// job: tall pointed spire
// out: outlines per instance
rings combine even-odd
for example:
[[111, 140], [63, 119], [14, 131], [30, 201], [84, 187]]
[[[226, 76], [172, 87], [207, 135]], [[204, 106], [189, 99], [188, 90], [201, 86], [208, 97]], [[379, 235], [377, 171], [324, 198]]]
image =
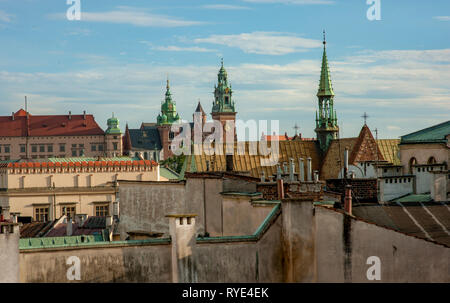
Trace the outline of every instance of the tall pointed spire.
[[221, 66], [219, 70], [218, 77], [218, 82], [216, 86], [215, 85], [214, 98], [212, 112], [235, 112], [235, 104], [232, 98], [232, 88], [228, 81], [228, 76], [223, 64], [223, 57], [221, 60]]
[[339, 131], [336, 112], [334, 109], [334, 92], [332, 86], [326, 51], [326, 40], [325, 31], [323, 32], [324, 38], [323, 43], [324, 47], [323, 49], [322, 64], [319, 87], [317, 95], [319, 108], [316, 114], [316, 127], [315, 131], [317, 134], [317, 138], [319, 142], [321, 151], [325, 154], [332, 140], [337, 138], [338, 131]]
[[318, 98], [320, 96], [334, 96], [329, 69], [327, 57], [326, 52], [326, 42], [325, 31], [323, 31], [324, 37], [323, 44], [324, 46], [323, 51], [322, 64], [320, 80], [318, 93], [317, 94]]

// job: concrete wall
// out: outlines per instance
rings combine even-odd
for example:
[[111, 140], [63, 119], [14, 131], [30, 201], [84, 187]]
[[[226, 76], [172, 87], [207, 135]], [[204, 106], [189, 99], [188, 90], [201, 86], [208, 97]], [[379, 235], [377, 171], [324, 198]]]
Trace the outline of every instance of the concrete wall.
[[225, 241], [217, 243], [209, 242], [201, 242], [197, 243], [197, 266], [198, 282], [240, 283], [243, 282], [283, 282], [283, 256], [281, 246], [281, 215], [273, 224], [262, 237], [258, 242], [250, 241], [233, 242]]
[[78, 281], [68, 281], [67, 276], [67, 270], [72, 266], [66, 264], [67, 259], [72, 256], [77, 256], [80, 260], [80, 267], [81, 279], [79, 282], [171, 282], [171, 263], [170, 244], [152, 245], [138, 246], [128, 245], [113, 247], [108, 247], [64, 249], [36, 249], [25, 251], [22, 250], [20, 254], [20, 282], [76, 282]]
[[378, 200], [380, 202], [387, 202], [400, 197], [410, 194], [414, 193], [415, 183], [415, 176], [401, 176], [399, 177], [386, 177], [378, 179], [380, 188]]
[[19, 281], [19, 226], [5, 223], [0, 223], [0, 283], [18, 283]]
[[444, 165], [422, 165], [420, 166], [414, 166], [413, 170], [415, 175], [416, 175], [416, 193], [419, 194], [426, 193], [430, 193], [433, 181], [433, 173], [431, 172], [437, 171], [441, 171], [445, 169], [446, 169]]
[[222, 212], [223, 210], [223, 231], [221, 236], [228, 236], [251, 235], [255, 233], [257, 229], [268, 215], [275, 205], [271, 204], [263, 204], [251, 203], [248, 197], [236, 196], [228, 196], [223, 198]]
[[372, 282], [367, 279], [366, 273], [371, 265], [367, 263], [367, 258], [374, 256], [379, 257], [381, 262], [381, 282], [450, 282], [449, 268], [450, 251], [448, 247], [430, 242], [358, 220], [353, 219], [339, 212], [321, 207], [317, 207], [315, 212], [316, 222], [316, 242], [317, 272], [318, 282]]
[[141, 183], [133, 182], [119, 182], [120, 219], [119, 230], [121, 239], [126, 239], [128, 231], [164, 232], [167, 236], [169, 232], [169, 221], [165, 215], [176, 213], [182, 213], [186, 211], [185, 198], [185, 190], [184, 183], [162, 182]]
[[435, 201], [448, 201], [448, 194], [450, 187], [449, 185], [450, 181], [450, 173], [448, 170], [447, 172], [437, 173], [432, 174], [431, 196], [431, 198]]

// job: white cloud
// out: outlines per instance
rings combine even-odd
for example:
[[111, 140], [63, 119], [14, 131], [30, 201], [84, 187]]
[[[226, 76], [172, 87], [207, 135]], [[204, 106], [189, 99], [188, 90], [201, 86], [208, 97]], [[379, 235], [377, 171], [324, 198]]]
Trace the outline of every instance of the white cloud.
[[[166, 74], [170, 75], [172, 94], [182, 118], [190, 120], [199, 97], [206, 112], [210, 110], [213, 96], [211, 92], [216, 81], [219, 66], [189, 65], [125, 64], [91, 55], [93, 68], [59, 73], [24, 73], [0, 71], [0, 101], [4, 114], [18, 109], [22, 104], [23, 96], [28, 94], [31, 112], [47, 113], [76, 112], [86, 111], [93, 113], [102, 127], [112, 111], [119, 113], [122, 128], [127, 120], [133, 129], [143, 121], [154, 122], [164, 96]], [[449, 49], [436, 50], [411, 50], [369, 51], [329, 62], [335, 94], [335, 102], [339, 123], [344, 122], [344, 136], [357, 136], [363, 120], [359, 117], [366, 111], [369, 115], [368, 125], [379, 129], [379, 138], [393, 138], [447, 120], [450, 109], [450, 73], [450, 61], [439, 59], [449, 57]], [[234, 90], [239, 119], [279, 119], [282, 133], [286, 130], [291, 134], [295, 123], [299, 123], [303, 137], [314, 137], [314, 112], [317, 106], [316, 96], [320, 72], [321, 52], [317, 50], [317, 60], [300, 60], [286, 64], [243, 64], [232, 66], [225, 65]], [[330, 48], [329, 60], [333, 53]]]
[[253, 32], [251, 33], [246, 33], [231, 35], [212, 35], [206, 38], [198, 38], [193, 41], [197, 43], [207, 43], [223, 45], [230, 47], [240, 48], [242, 50], [247, 53], [271, 55], [283, 55], [291, 53], [306, 51], [307, 49], [320, 47], [322, 42], [318, 40], [309, 39], [298, 37], [292, 34], [288, 34], [275, 32]]
[[198, 47], [188, 47], [168, 46], [155, 46], [157, 47], [152, 47], [152, 49], [162, 51], [167, 51], [186, 52], [214, 52], [217, 50], [204, 48]]
[[8, 23], [12, 21], [12, 17], [14, 17], [13, 15], [9, 14], [2, 10], [0, 10], [0, 22], [3, 22]]
[[248, 7], [235, 5], [219, 4], [212, 4], [210, 5], [204, 5], [200, 7], [206, 9], [227, 10], [242, 10], [251, 9]]
[[[98, 22], [122, 24], [129, 24], [142, 27], [182, 27], [206, 24], [204, 22], [185, 20], [175, 17], [163, 15], [149, 13], [142, 10], [138, 10], [137, 8], [125, 7], [117, 7], [116, 10], [103, 12], [88, 12], [82, 11], [81, 16], [81, 21], [90, 22]], [[49, 17], [56, 18], [66, 18], [66, 16], [62, 14], [54, 14]]]
[[432, 18], [440, 21], [450, 21], [450, 16], [436, 16]]
[[335, 2], [331, 0], [243, 0], [244, 2], [259, 3], [272, 3], [291, 4], [303, 5], [320, 4], [332, 4]]

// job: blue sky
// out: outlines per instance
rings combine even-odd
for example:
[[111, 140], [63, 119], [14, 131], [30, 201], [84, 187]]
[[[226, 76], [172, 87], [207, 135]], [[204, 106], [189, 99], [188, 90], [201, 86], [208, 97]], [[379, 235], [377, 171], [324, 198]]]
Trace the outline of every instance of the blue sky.
[[381, 0], [381, 21], [369, 21], [365, 15], [369, 7], [364, 0], [227, 0], [220, 1], [128, 0], [81, 0], [81, 21], [70, 21], [66, 19], [67, 0], [0, 0], [0, 115], [7, 115], [23, 106], [25, 94], [29, 100], [29, 111], [34, 114], [80, 113], [84, 110], [94, 114], [102, 128], [113, 111], [120, 120], [122, 130], [128, 121], [130, 128], [138, 128], [141, 122], [155, 122], [164, 95], [166, 76], [170, 78], [173, 96], [182, 119], [190, 120], [199, 98], [206, 112], [211, 112], [212, 94], [222, 56], [233, 88], [239, 119], [280, 119], [280, 132], [294, 134], [293, 126], [297, 122], [304, 137], [314, 137], [314, 123], [322, 50], [322, 29], [327, 31], [327, 52], [335, 94], [335, 104], [342, 137], [357, 136], [363, 123], [362, 114], [367, 111], [369, 128], [378, 130], [379, 138], [392, 138], [448, 120], [450, 109], [450, 2], [445, 0], [431, 2], [415, 0]]

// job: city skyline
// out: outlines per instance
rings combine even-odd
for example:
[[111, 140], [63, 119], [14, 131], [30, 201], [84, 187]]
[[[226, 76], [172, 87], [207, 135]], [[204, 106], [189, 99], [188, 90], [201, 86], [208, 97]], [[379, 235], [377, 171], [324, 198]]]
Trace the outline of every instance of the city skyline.
[[368, 113], [367, 125], [373, 130], [378, 129], [379, 138], [394, 138], [447, 120], [450, 107], [449, 87], [450, 47], [445, 39], [450, 23], [450, 4], [438, 0], [432, 8], [415, 0], [397, 4], [382, 0], [381, 21], [368, 21], [366, 1], [298, 1], [292, 0], [190, 1], [188, 6], [184, 1], [127, 1], [125, 6], [110, 2], [81, 0], [81, 21], [70, 21], [66, 19], [67, 1], [29, 1], [24, 4], [0, 0], [0, 102], [3, 116], [24, 107], [24, 95], [28, 96], [28, 108], [31, 114], [49, 114], [80, 113], [84, 110], [93, 114], [102, 128], [106, 128], [106, 120], [115, 112], [123, 132], [126, 121], [133, 129], [143, 122], [155, 122], [164, 96], [166, 77], [170, 79], [173, 98], [182, 119], [190, 121], [199, 98], [207, 114], [211, 112], [214, 86], [222, 57], [234, 92], [238, 120], [280, 119], [280, 133], [294, 134], [296, 124], [304, 137], [314, 137], [315, 117], [322, 51], [322, 30], [327, 31], [327, 52], [335, 96], [335, 105], [341, 137], [356, 137], [363, 124], [362, 114]]

